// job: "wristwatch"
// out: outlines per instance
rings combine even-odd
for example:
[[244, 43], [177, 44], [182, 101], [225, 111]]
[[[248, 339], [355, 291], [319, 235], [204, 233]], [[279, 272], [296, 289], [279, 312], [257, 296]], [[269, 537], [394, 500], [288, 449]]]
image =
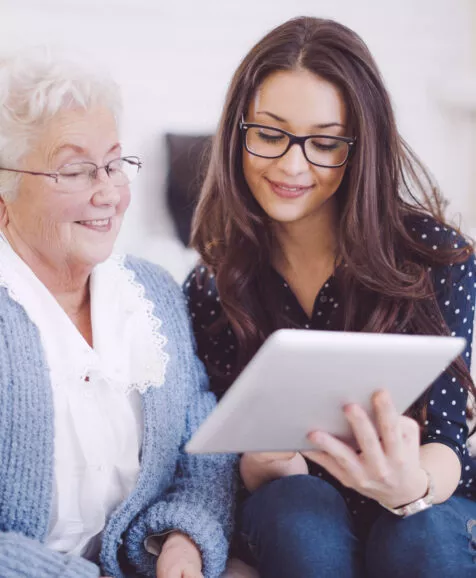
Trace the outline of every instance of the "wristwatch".
[[382, 507], [394, 514], [403, 518], [405, 518], [428, 509], [433, 505], [434, 499], [434, 487], [432, 478], [428, 471], [424, 470], [428, 479], [428, 485], [427, 490], [424, 496], [408, 504], [395, 508], [389, 507], [379, 502]]

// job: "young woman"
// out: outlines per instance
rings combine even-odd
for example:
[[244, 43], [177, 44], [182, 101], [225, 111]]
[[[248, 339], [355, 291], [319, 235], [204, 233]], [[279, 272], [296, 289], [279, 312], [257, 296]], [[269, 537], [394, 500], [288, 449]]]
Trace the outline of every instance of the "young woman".
[[405, 417], [399, 415], [384, 388], [373, 396], [376, 426], [358, 405], [342, 408], [361, 448], [359, 452], [324, 432], [309, 432], [316, 449], [308, 454], [244, 454], [241, 459], [241, 475], [250, 495], [241, 506], [239, 525], [262, 577], [426, 577], [473, 576], [476, 571], [476, 468], [466, 448], [469, 393], [475, 390], [469, 373], [475, 294], [475, 264], [471, 243], [444, 222], [440, 198], [424, 168], [398, 133], [390, 100], [374, 60], [362, 40], [348, 28], [328, 20], [301, 18], [290, 21], [270, 32], [247, 55], [234, 75], [213, 145], [210, 164], [195, 216], [192, 239], [203, 260], [184, 282], [200, 354], [208, 368], [214, 390], [220, 397], [270, 333], [281, 327], [316, 329], [465, 336], [469, 345], [463, 354], [428, 390]]

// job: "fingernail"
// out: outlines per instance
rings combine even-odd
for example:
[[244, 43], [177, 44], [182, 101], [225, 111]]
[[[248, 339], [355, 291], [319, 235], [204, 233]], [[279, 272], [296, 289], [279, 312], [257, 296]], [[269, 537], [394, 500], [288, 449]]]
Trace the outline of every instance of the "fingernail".
[[324, 441], [325, 437], [325, 433], [317, 431], [313, 431], [315, 432], [312, 432], [308, 435], [308, 439], [313, 443], [319, 445], [320, 445], [325, 442]]
[[354, 403], [350, 403], [345, 405], [344, 405], [343, 409], [344, 413], [348, 413], [346, 414], [353, 413], [358, 413], [360, 410], [360, 406]]

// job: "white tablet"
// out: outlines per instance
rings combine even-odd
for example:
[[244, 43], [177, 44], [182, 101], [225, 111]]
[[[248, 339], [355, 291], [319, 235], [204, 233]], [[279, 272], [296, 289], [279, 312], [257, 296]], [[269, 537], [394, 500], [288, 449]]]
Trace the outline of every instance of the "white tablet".
[[373, 392], [383, 388], [388, 389], [399, 412], [403, 413], [436, 379], [464, 349], [466, 343], [464, 338], [282, 329], [269, 337], [185, 447], [189, 453], [224, 453], [228, 452], [306, 450], [314, 448], [305, 437], [313, 430], [323, 430], [350, 442], [352, 437], [342, 409], [346, 403], [355, 402], [370, 412], [370, 399]]

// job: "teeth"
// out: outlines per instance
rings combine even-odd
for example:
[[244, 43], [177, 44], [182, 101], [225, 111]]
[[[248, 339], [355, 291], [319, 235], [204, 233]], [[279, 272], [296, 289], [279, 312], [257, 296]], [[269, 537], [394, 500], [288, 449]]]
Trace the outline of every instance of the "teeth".
[[274, 185], [283, 190], [284, 190], [292, 192], [298, 192], [308, 187], [298, 186], [289, 186], [278, 184]]
[[82, 224], [96, 226], [105, 226], [109, 224], [110, 219], [104, 219], [100, 220], [82, 221], [80, 221]]
[[288, 191], [295, 192], [299, 190], [298, 188], [287, 187], [285, 186], [279, 185], [279, 188], [283, 189]]

